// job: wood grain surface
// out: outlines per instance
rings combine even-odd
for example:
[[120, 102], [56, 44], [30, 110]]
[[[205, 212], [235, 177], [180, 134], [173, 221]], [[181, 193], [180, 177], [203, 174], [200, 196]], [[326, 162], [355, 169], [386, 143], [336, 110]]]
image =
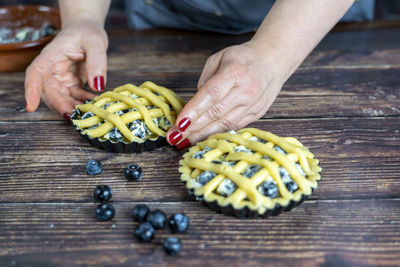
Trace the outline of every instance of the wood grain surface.
[[[265, 219], [239, 219], [218, 214], [192, 198], [179, 178], [178, 163], [183, 153], [168, 147], [138, 154], [118, 154], [105, 152], [90, 146], [69, 124], [42, 104], [36, 113], [26, 113], [24, 109], [24, 73], [0, 73], [0, 266], [210, 266], [400, 266], [400, 29], [330, 33], [288, 81], [268, 113], [250, 125], [279, 135], [296, 137], [314, 153], [323, 168], [321, 181], [318, 188], [303, 204], [289, 212]], [[250, 35], [235, 36], [167, 30], [137, 31], [110, 31], [108, 89], [129, 82], [137, 84], [150, 80], [172, 89], [187, 100], [196, 92], [196, 84], [206, 58], [224, 47], [248, 41]], [[157, 231], [155, 240], [149, 244], [138, 243], [132, 235], [135, 224], [130, 217], [130, 209], [138, 203], [146, 203], [153, 209], [160, 208], [169, 215], [176, 212], [185, 212], [192, 219], [188, 233], [176, 235], [183, 241], [183, 252], [176, 256], [166, 256], [159, 242], [171, 235], [167, 229]], [[95, 222], [93, 190], [97, 184], [106, 184], [112, 187], [114, 193], [112, 201], [116, 209], [116, 217], [110, 222]], [[134, 162], [144, 169], [142, 182], [127, 182], [123, 175], [124, 167]], [[104, 165], [101, 175], [90, 176], [85, 173], [85, 165], [88, 159], [99, 159]]]

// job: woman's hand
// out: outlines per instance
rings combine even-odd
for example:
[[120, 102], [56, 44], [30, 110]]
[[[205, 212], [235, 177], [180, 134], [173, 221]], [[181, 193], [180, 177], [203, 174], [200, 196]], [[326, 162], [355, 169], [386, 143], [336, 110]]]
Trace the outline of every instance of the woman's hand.
[[103, 27], [89, 20], [77, 21], [64, 27], [55, 38], [55, 39], [46, 46], [41, 53], [31, 64], [26, 70], [25, 85], [26, 111], [31, 112], [37, 110], [41, 97], [48, 107], [68, 119], [69, 119], [73, 110], [76, 105], [95, 96], [93, 94], [82, 89], [83, 84], [87, 81], [91, 89], [95, 91], [103, 91], [105, 83], [107, 63], [106, 52], [108, 45], [108, 39]]
[[284, 81], [274, 68], [274, 62], [270, 62], [273, 57], [268, 57], [265, 52], [259, 49], [251, 41], [241, 45], [229, 47], [211, 56], [206, 63], [198, 83], [198, 91], [192, 99], [185, 106], [177, 118], [177, 124], [170, 129], [167, 135], [167, 139], [171, 145], [176, 145], [179, 150], [187, 147], [215, 133], [239, 129], [258, 119], [269, 109], [279, 92]]

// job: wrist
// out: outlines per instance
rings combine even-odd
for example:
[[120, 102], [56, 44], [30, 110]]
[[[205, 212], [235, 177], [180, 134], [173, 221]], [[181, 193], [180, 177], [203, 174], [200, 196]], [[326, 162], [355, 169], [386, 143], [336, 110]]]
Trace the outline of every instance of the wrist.
[[284, 45], [279, 45], [276, 43], [270, 42], [266, 40], [257, 39], [252, 39], [244, 44], [252, 49], [257, 56], [257, 58], [265, 67], [269, 74], [274, 76], [277, 82], [282, 85], [291, 75], [295, 70], [301, 62], [299, 63], [286, 55], [285, 52]]
[[89, 11], [85, 10], [81, 10], [73, 13], [69, 13], [68, 15], [62, 15], [62, 29], [79, 26], [80, 27], [84, 25], [90, 25], [94, 26], [98, 28], [104, 28], [104, 25], [105, 19], [98, 15]]

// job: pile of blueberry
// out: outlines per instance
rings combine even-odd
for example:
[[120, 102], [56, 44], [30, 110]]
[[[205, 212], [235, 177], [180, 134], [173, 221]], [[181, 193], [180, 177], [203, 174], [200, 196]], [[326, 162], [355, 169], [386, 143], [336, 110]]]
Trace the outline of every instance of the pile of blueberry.
[[[136, 221], [140, 223], [134, 230], [134, 237], [141, 242], [149, 242], [154, 238], [155, 230], [162, 229], [168, 224], [172, 233], [184, 233], [189, 227], [189, 218], [184, 213], [178, 213], [172, 214], [168, 221], [165, 213], [159, 209], [152, 211], [145, 204], [137, 204], [132, 211], [132, 218]], [[98, 185], [94, 190], [94, 199], [102, 203], [96, 207], [95, 214], [98, 221], [108, 221], [112, 220], [115, 214], [115, 210], [112, 204], [108, 203], [112, 196], [112, 189], [106, 185]], [[169, 237], [163, 240], [163, 247], [166, 252], [171, 255], [179, 253], [182, 249], [182, 245], [178, 237]], [[142, 177], [142, 168], [134, 164], [133, 164], [125, 168], [124, 175], [127, 180], [140, 181]], [[86, 167], [86, 172], [90, 175], [96, 175], [102, 173], [102, 163], [96, 160], [88, 160]]]
[[95, 188], [94, 193], [94, 197], [96, 201], [98, 201], [102, 202], [102, 203], [98, 205], [95, 211], [95, 214], [98, 221], [111, 221], [115, 214], [115, 210], [112, 204], [108, 203], [112, 196], [112, 190], [109, 186], [105, 185], [99, 185]]
[[[167, 224], [167, 218], [166, 214], [162, 211], [158, 209], [153, 211], [150, 210], [149, 207], [143, 204], [138, 204], [133, 208], [132, 212], [132, 216], [134, 220], [141, 223], [134, 229], [134, 235], [136, 239], [142, 242], [149, 242], [153, 239], [155, 234], [155, 230], [159, 229], [163, 229]], [[168, 223], [171, 232], [176, 233], [182, 233], [186, 231], [189, 227], [189, 217], [182, 213], [175, 213], [169, 218]], [[181, 243], [179, 239], [175, 237], [169, 237], [163, 240], [163, 247], [166, 252], [171, 255], [176, 254], [180, 252], [182, 247]]]

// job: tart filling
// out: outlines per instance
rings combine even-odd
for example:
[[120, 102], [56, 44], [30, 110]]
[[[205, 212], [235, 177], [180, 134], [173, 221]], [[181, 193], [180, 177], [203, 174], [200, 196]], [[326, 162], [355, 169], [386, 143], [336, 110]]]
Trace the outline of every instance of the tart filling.
[[106, 92], [81, 105], [76, 106], [71, 120], [81, 134], [100, 141], [109, 141], [112, 143], [123, 143], [127, 144], [135, 142], [141, 144], [148, 140], [154, 141], [161, 137], [165, 137], [167, 131], [175, 122], [177, 116], [183, 107], [184, 101], [177, 95], [169, 89], [159, 86], [151, 82], [146, 82], [138, 87], [131, 84], [127, 84], [116, 88], [112, 91]]
[[315, 189], [320, 178], [321, 169], [318, 165], [319, 161], [315, 159], [313, 154], [296, 139], [291, 137], [283, 138], [264, 131], [252, 128], [247, 128], [234, 132], [215, 134], [204, 141], [191, 148], [184, 156], [180, 163], [181, 180], [185, 182], [188, 189], [198, 198], [208, 203], [216, 203], [224, 213], [224, 208], [238, 210], [247, 209], [255, 212], [259, 215], [263, 215], [278, 208], [287, 207], [294, 202], [300, 202]]

